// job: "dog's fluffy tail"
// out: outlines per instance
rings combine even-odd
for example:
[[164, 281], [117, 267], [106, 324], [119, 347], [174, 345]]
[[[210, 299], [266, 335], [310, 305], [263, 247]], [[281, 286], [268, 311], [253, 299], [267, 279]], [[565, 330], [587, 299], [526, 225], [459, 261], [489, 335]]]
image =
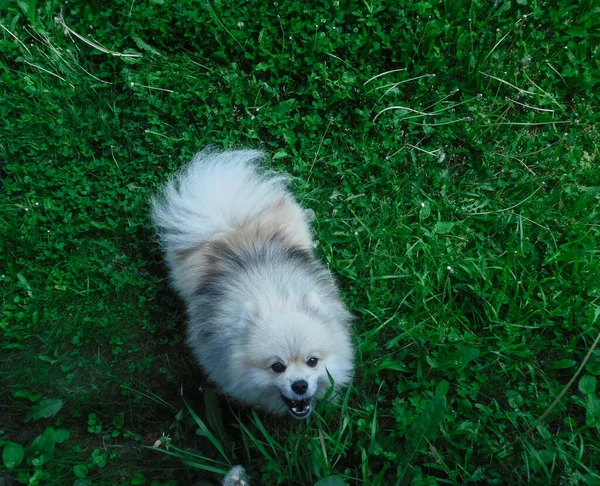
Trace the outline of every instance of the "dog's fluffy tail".
[[258, 163], [264, 158], [262, 152], [253, 150], [234, 150], [223, 152], [205, 150], [198, 153], [189, 165], [164, 186], [163, 191], [152, 199], [152, 221], [157, 230], [163, 250], [169, 260], [180, 253], [197, 248], [217, 233], [225, 233], [248, 218], [253, 217], [282, 197], [286, 192], [286, 175], [265, 172]]

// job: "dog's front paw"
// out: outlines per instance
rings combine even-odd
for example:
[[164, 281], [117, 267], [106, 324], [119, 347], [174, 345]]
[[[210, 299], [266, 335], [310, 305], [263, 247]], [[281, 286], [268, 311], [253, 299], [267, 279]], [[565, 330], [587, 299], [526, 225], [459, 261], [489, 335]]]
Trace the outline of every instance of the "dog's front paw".
[[238, 465], [231, 468], [224, 478], [222, 484], [224, 486], [249, 486], [249, 482], [245, 470], [242, 466]]

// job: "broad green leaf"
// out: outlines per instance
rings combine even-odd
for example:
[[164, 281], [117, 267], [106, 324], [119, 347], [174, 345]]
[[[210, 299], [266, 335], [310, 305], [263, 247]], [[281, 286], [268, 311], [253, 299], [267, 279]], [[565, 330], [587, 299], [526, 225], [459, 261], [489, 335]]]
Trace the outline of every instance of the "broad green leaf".
[[433, 362], [432, 367], [442, 370], [445, 369], [461, 369], [467, 366], [467, 364], [478, 357], [480, 353], [479, 350], [472, 348], [460, 348], [455, 351], [437, 358]]
[[107, 456], [105, 452], [104, 452], [99, 449], [95, 449], [92, 453], [92, 460], [94, 464], [101, 468], [106, 466], [107, 460]]
[[596, 389], [597, 381], [596, 377], [591, 375], [585, 375], [579, 380], [578, 387], [581, 392], [587, 395], [594, 393]]
[[60, 444], [69, 439], [70, 435], [69, 431], [65, 429], [58, 429], [55, 431], [56, 443]]
[[40, 401], [33, 406], [32, 410], [28, 416], [27, 419], [37, 420], [43, 418], [49, 418], [54, 416], [62, 408], [64, 404], [63, 400], [54, 398]]
[[13, 396], [16, 398], [24, 398], [32, 402], [34, 402], [38, 401], [42, 398], [42, 394], [40, 393], [34, 393], [24, 390], [19, 390], [14, 392]]
[[456, 223], [450, 222], [438, 221], [435, 225], [433, 229], [434, 233], [442, 235], [450, 233], [455, 224]]
[[555, 361], [551, 367], [551, 369], [565, 369], [570, 368], [576, 365], [575, 361], [571, 359], [563, 359], [561, 360]]
[[447, 393], [449, 389], [449, 383], [445, 380], [441, 380], [436, 387], [435, 397], [436, 396], [446, 396]]
[[508, 390], [506, 394], [508, 399], [509, 406], [514, 409], [521, 407], [524, 403], [524, 400], [522, 395], [517, 392], [519, 391], [513, 390]]
[[279, 103], [273, 107], [272, 112], [281, 114], [285, 114], [289, 112], [293, 107], [295, 103], [296, 100], [293, 98], [291, 98], [287, 100]]
[[19, 466], [22, 461], [24, 457], [24, 452], [23, 447], [19, 444], [9, 441], [4, 446], [2, 457], [4, 466], [9, 470]]
[[592, 394], [587, 395], [586, 408], [586, 425], [591, 426], [600, 426], [600, 399], [596, 395]]
[[572, 28], [567, 29], [567, 33], [573, 36], [586, 38], [589, 35], [587, 30], [581, 27], [577, 26], [570, 27]]
[[586, 365], [586, 371], [594, 375], [600, 375], [600, 352], [597, 350], [595, 350], [590, 357]]
[[409, 458], [409, 462], [414, 454], [418, 451], [426, 447], [428, 441], [434, 438], [443, 419], [443, 414], [446, 403], [446, 397], [441, 395], [435, 397], [430, 401], [421, 415], [413, 427], [408, 438], [407, 445], [407, 451]]
[[36, 16], [36, 12], [37, 0], [17, 0], [17, 3], [32, 24], [35, 24]]
[[82, 465], [75, 465], [73, 469], [74, 473], [76, 477], [81, 479], [85, 477], [88, 473], [88, 469], [86, 466]]
[[428, 202], [424, 202], [422, 203], [421, 204], [421, 208], [419, 212], [419, 219], [422, 221], [426, 220], [430, 215], [431, 213], [431, 206]]
[[146, 478], [143, 474], [139, 473], [138, 473], [131, 479], [130, 484], [133, 485], [141, 485], [146, 484], [147, 480]]

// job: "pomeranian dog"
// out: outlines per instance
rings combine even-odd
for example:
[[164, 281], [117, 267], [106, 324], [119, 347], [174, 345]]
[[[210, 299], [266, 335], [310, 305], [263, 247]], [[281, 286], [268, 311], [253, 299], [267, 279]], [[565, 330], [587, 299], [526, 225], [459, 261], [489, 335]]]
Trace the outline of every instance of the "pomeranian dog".
[[189, 165], [173, 178], [153, 200], [152, 216], [170, 272], [173, 286], [186, 303], [188, 317], [187, 342], [207, 375], [226, 394], [245, 404], [279, 415], [289, 414], [298, 419], [309, 417], [316, 401], [324, 397], [333, 382], [335, 395], [351, 378], [353, 367], [353, 351], [350, 326], [352, 317], [340, 298], [338, 289], [330, 272], [315, 256], [310, 224], [314, 213], [301, 207], [287, 189], [288, 176], [265, 170], [261, 165], [263, 153], [252, 150], [234, 150], [222, 152], [205, 150], [198, 153]]

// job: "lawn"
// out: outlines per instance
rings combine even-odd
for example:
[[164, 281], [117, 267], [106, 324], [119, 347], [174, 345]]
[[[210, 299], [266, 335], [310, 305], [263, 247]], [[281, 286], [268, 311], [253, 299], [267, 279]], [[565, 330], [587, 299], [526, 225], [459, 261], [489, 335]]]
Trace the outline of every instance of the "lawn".
[[[0, 485], [216, 485], [232, 464], [244, 464], [254, 485], [269, 485], [600, 484], [600, 279], [600, 5], [595, 1], [543, 0], [305, 1], [135, 0], [102, 2], [0, 1], [0, 348]], [[256, 147], [268, 153], [273, 167], [291, 173], [297, 198], [316, 213], [317, 252], [338, 277], [344, 300], [355, 314], [356, 374], [342, 402], [320, 408], [307, 422], [275, 419], [237, 406], [215, 392], [182, 342], [185, 319], [182, 303], [170, 288], [149, 218], [149, 196], [199, 149], [211, 144], [223, 147]]]

